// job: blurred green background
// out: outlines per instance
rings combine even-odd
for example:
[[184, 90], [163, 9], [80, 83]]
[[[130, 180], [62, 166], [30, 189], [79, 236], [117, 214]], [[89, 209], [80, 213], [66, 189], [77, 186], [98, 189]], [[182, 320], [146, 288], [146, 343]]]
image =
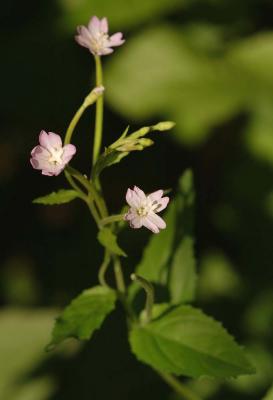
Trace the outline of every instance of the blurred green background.
[[[155, 146], [125, 159], [122, 163], [103, 173], [103, 184], [110, 208], [116, 212], [123, 203], [127, 187], [137, 184], [147, 192], [162, 188], [174, 187], [181, 173], [188, 167], [193, 168], [197, 193], [196, 218], [196, 246], [199, 280], [197, 305], [221, 321], [238, 340], [244, 344], [257, 369], [255, 376], [220, 382], [204, 378], [197, 382], [187, 381], [204, 399], [227, 400], [273, 400], [273, 391], [268, 392], [273, 380], [273, 184], [273, 0], [36, 0], [22, 1], [11, 0], [1, 3], [1, 111], [0, 164], [2, 244], [0, 278], [0, 400], [141, 399], [175, 400], [175, 396], [148, 367], [138, 364], [128, 350], [125, 321], [119, 309], [111, 315], [89, 343], [81, 345], [71, 341], [53, 353], [44, 352], [54, 320], [61, 308], [83, 289], [96, 283], [96, 271], [102, 256], [95, 239], [96, 229], [87, 211], [78, 200], [65, 206], [44, 207], [31, 204], [32, 199], [66, 186], [63, 175], [56, 178], [43, 177], [29, 165], [29, 152], [36, 144], [39, 131], [43, 129], [63, 134], [72, 116], [94, 81], [93, 61], [87, 50], [77, 45], [73, 38], [77, 24], [86, 24], [92, 15], [108, 16], [111, 32], [123, 31], [127, 42], [111, 56], [104, 57], [106, 95], [105, 146], [114, 140], [128, 124], [133, 128], [166, 119], [173, 119], [177, 124], [173, 132], [158, 135]], [[89, 172], [94, 115], [90, 110], [84, 116], [77, 130], [75, 142], [79, 149], [73, 165], [85, 172]], [[131, 258], [126, 267], [127, 280], [137, 263], [150, 233], [143, 230], [133, 232], [128, 229], [120, 240]]]

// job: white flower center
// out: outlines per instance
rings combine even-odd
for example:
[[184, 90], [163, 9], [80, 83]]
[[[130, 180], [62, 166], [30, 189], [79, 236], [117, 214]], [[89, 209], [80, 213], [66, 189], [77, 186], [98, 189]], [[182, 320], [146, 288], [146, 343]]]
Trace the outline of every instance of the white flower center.
[[93, 35], [91, 42], [91, 46], [94, 52], [95, 51], [97, 53], [104, 49], [108, 45], [109, 35], [105, 33], [101, 32], [95, 38]]
[[136, 211], [137, 215], [141, 217], [145, 217], [151, 213], [152, 212], [157, 212], [157, 210], [160, 206], [160, 204], [156, 201], [151, 202], [151, 200], [150, 199], [146, 199], [146, 202], [143, 202], [141, 206], [136, 209]]
[[142, 206], [140, 207], [136, 210], [137, 214], [141, 217], [145, 217], [149, 214], [150, 210], [150, 207], [146, 206]]
[[51, 155], [48, 161], [52, 164], [56, 165], [60, 165], [63, 164], [62, 155], [63, 157], [63, 148], [53, 148], [53, 146], [50, 150]]

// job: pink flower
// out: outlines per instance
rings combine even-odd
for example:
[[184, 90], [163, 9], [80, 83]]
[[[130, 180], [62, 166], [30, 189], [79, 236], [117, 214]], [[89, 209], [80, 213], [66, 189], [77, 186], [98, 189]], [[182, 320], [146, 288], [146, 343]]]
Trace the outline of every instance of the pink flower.
[[140, 189], [134, 185], [134, 190], [128, 189], [126, 195], [126, 200], [130, 207], [124, 218], [125, 220], [129, 221], [131, 227], [136, 229], [144, 226], [150, 230], [155, 233], [159, 233], [160, 229], [166, 228], [166, 224], [162, 218], [156, 214], [164, 209], [165, 209], [169, 201], [169, 197], [162, 197], [163, 193], [163, 190], [158, 190], [146, 196], [144, 192]]
[[48, 133], [42, 130], [39, 136], [39, 145], [35, 147], [31, 152], [31, 157], [30, 161], [33, 168], [35, 169], [42, 170], [42, 175], [55, 176], [59, 175], [71, 159], [76, 152], [76, 148], [73, 144], [68, 144], [62, 147], [62, 141], [60, 136], [52, 132]]
[[101, 20], [94, 15], [89, 22], [88, 27], [82, 26], [77, 26], [77, 31], [78, 35], [75, 36], [76, 41], [82, 46], [88, 48], [90, 52], [94, 55], [106, 55], [112, 53], [113, 51], [112, 47], [118, 46], [122, 45], [125, 41], [122, 37], [123, 36], [121, 32], [116, 33], [109, 37], [108, 32], [108, 23], [107, 18], [102, 18]]

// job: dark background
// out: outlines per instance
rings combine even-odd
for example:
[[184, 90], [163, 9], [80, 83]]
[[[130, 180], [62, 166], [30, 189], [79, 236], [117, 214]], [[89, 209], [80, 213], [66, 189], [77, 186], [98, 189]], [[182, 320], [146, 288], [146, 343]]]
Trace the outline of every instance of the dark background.
[[[86, 208], [78, 201], [62, 206], [45, 207], [32, 204], [32, 199], [67, 186], [63, 175], [45, 178], [31, 168], [29, 161], [30, 150], [35, 146], [41, 129], [63, 135], [73, 114], [94, 82], [94, 68], [92, 56], [72, 39], [77, 25], [86, 24], [92, 15], [108, 16], [111, 32], [123, 31], [127, 42], [112, 55], [103, 58], [106, 85], [106, 99], [104, 145], [110, 144], [128, 125], [134, 128], [168, 119], [176, 121], [176, 128], [170, 133], [154, 134], [156, 145], [140, 153], [135, 153], [104, 173], [103, 186], [110, 210], [116, 213], [123, 204], [127, 188], [136, 184], [148, 192], [161, 188], [175, 187], [179, 177], [189, 166], [194, 172], [197, 196], [196, 213], [196, 248], [199, 278], [197, 305], [221, 321], [238, 340], [245, 345], [257, 369], [257, 375], [227, 382], [217, 382], [204, 378], [197, 382], [189, 382], [204, 399], [262, 399], [273, 380], [273, 349], [272, 338], [273, 304], [272, 240], [273, 226], [273, 4], [272, 0], [102, 0], [14, 1], [1, 3], [1, 135], [0, 139], [1, 235], [0, 299], [2, 307], [0, 314], [0, 399], [7, 400], [132, 399], [176, 399], [168, 388], [148, 367], [138, 364], [128, 349], [125, 320], [119, 309], [111, 315], [89, 344], [82, 346], [72, 342], [47, 355], [43, 350], [58, 311], [83, 289], [97, 283], [97, 269], [103, 255], [95, 240], [96, 230]], [[82, 119], [75, 134], [75, 144], [79, 148], [73, 164], [86, 174], [90, 169], [94, 115], [89, 109]], [[143, 230], [135, 231], [126, 230], [121, 238], [122, 244], [131, 258], [125, 272], [127, 280], [137, 264], [150, 233]]]

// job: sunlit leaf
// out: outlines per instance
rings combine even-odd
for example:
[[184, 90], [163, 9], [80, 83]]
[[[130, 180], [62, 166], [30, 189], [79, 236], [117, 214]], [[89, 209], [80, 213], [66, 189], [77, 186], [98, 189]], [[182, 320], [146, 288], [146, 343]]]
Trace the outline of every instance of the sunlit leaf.
[[163, 372], [189, 376], [195, 378], [205, 375], [221, 378], [233, 377], [245, 374], [250, 374], [255, 371], [245, 356], [243, 351], [234, 340], [220, 324], [197, 309], [187, 306], [178, 306], [165, 313], [160, 317], [145, 325], [134, 327], [131, 332], [130, 339], [132, 350], [139, 360]]

